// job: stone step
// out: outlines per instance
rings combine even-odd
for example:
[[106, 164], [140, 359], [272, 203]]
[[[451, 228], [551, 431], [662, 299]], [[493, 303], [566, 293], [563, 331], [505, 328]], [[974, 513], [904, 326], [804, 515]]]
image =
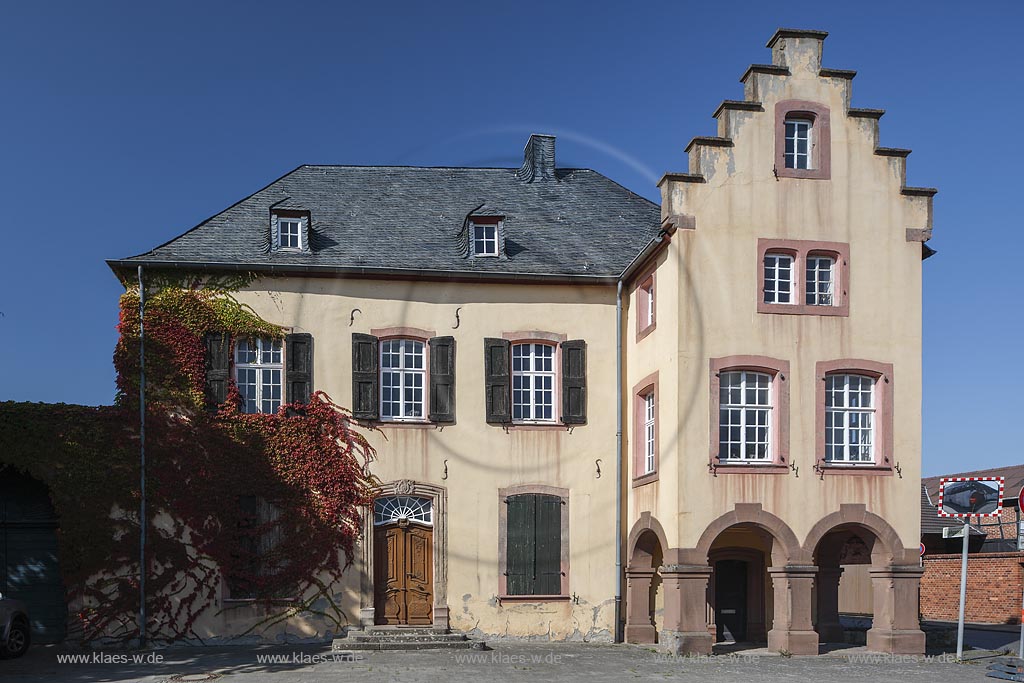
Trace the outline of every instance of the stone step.
[[354, 631], [353, 634], [382, 635], [393, 635], [397, 634], [410, 635], [438, 635], [451, 633], [448, 629], [425, 626], [423, 627], [403, 627], [371, 626], [362, 631]]
[[466, 636], [460, 633], [409, 634], [401, 633], [391, 634], [362, 634], [354, 633], [348, 637], [355, 642], [457, 642], [467, 640]]
[[335, 639], [332, 644], [332, 651], [364, 651], [397, 650], [449, 649], [486, 649], [486, 645], [479, 641], [468, 640], [431, 642], [360, 642], [347, 639]]

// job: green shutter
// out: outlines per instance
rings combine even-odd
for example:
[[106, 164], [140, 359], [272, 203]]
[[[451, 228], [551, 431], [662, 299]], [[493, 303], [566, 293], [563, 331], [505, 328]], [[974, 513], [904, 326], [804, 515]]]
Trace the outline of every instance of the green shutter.
[[294, 403], [309, 404], [312, 392], [313, 358], [313, 340], [311, 335], [307, 333], [286, 334], [285, 346], [286, 370], [285, 374], [286, 392], [285, 403]]
[[485, 376], [485, 415], [487, 423], [496, 424], [507, 423], [511, 421], [510, 356], [510, 342], [504, 339], [492, 338], [484, 338], [485, 354], [484, 370]]
[[352, 410], [354, 418], [365, 420], [376, 420], [379, 416], [379, 402], [378, 339], [374, 336], [357, 333], [353, 333], [352, 339]]
[[208, 406], [212, 409], [227, 400], [230, 370], [230, 355], [231, 347], [229, 334], [218, 332], [211, 332], [204, 335], [206, 377], [205, 378], [205, 393]]
[[587, 383], [586, 370], [586, 344], [584, 340], [572, 340], [562, 342], [562, 412], [561, 419], [564, 424], [585, 424], [587, 420], [586, 403], [586, 387]]
[[512, 496], [506, 499], [507, 511], [506, 570], [506, 594], [511, 595], [535, 595], [535, 540], [536, 496], [532, 494]]
[[560, 595], [562, 591], [561, 542], [561, 529], [562, 501], [558, 496], [546, 495], [536, 495], [535, 555], [536, 559], [535, 570], [536, 577], [535, 586], [536, 595]]
[[450, 336], [432, 338], [428, 340], [429, 348], [430, 381], [429, 402], [429, 419], [436, 423], [453, 423], [455, 419], [455, 338]]

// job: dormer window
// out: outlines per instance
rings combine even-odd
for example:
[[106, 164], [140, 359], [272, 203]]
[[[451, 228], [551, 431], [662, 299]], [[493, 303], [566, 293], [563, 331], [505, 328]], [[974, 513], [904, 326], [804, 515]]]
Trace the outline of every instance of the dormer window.
[[301, 220], [294, 218], [279, 218], [278, 223], [279, 248], [284, 249], [293, 249], [298, 250], [302, 248], [301, 241]]
[[271, 219], [271, 243], [272, 251], [283, 251], [292, 252], [307, 251], [309, 247], [308, 240], [309, 222], [309, 212], [283, 209], [272, 212]]
[[473, 219], [469, 223], [470, 228], [471, 250], [472, 255], [476, 257], [499, 257], [499, 220]]

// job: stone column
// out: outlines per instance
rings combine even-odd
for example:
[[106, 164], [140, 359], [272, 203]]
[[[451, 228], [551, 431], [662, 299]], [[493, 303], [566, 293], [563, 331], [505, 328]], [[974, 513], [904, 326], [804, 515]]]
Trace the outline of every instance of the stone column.
[[650, 598], [650, 590], [656, 570], [652, 568], [640, 568], [626, 567], [627, 586], [625, 632], [625, 643], [655, 643], [657, 639], [651, 611]]
[[706, 564], [701, 565], [679, 564], [666, 564], [661, 568], [664, 596], [664, 629], [662, 641], [672, 653], [680, 655], [699, 654], [704, 655], [712, 653], [713, 637], [707, 630], [706, 615], [706, 603], [708, 580], [712, 572], [711, 567]]
[[774, 595], [774, 611], [773, 626], [768, 635], [768, 649], [776, 652], [787, 651], [792, 654], [801, 655], [818, 655], [818, 634], [813, 630], [811, 614], [813, 581], [818, 567], [811, 565], [787, 565], [780, 567], [769, 567], [768, 572], [772, 579]]
[[845, 639], [843, 629], [839, 619], [839, 589], [840, 579], [843, 569], [839, 567], [819, 567], [815, 581], [815, 585], [817, 589], [817, 630], [820, 642], [833, 643], [843, 643]]
[[867, 633], [867, 650], [896, 654], [923, 654], [925, 650], [925, 635], [920, 628], [919, 615], [919, 583], [924, 570], [916, 565], [893, 565], [880, 569], [870, 569], [873, 591], [873, 626]]

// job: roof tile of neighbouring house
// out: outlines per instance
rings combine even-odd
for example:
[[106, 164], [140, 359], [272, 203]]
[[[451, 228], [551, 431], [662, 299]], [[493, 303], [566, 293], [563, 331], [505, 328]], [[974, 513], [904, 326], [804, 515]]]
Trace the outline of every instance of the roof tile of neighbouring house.
[[936, 506], [932, 504], [926, 487], [922, 484], [921, 491], [921, 534], [937, 534], [942, 535], [944, 527], [955, 525], [951, 521], [938, 517]]
[[[116, 270], [137, 263], [186, 265], [223, 264], [254, 267], [301, 268], [439, 271], [496, 276], [524, 274], [577, 277], [619, 275], [659, 232], [661, 213], [657, 205], [596, 172], [588, 169], [557, 169], [556, 177], [528, 183], [518, 178], [515, 168], [455, 168], [304, 165], [163, 245], [138, 256], [109, 262]], [[310, 252], [273, 252], [268, 248], [271, 210], [279, 206], [308, 210], [311, 217]], [[505, 258], [474, 258], [466, 256], [466, 219], [481, 207], [491, 214], [504, 215]]]
[[962, 477], [1005, 477], [1004, 499], [1017, 499], [1024, 482], [1024, 464], [1012, 466], [946, 474], [922, 479], [922, 483], [933, 501], [938, 502], [938, 493], [941, 478]]

